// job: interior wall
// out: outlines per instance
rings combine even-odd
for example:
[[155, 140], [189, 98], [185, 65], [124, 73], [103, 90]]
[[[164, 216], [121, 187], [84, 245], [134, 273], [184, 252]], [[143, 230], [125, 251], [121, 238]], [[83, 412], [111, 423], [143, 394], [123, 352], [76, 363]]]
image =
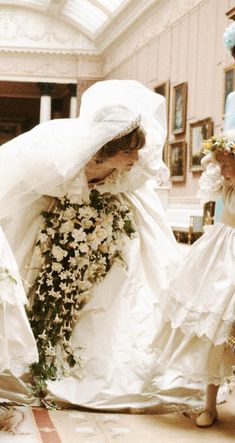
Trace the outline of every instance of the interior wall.
[[[172, 87], [176, 84], [183, 82], [188, 82], [187, 117], [186, 134], [177, 135], [177, 139], [181, 139], [187, 141], [187, 160], [186, 183], [173, 183], [171, 193], [172, 197], [189, 196], [196, 196], [200, 174], [189, 170], [189, 124], [211, 116], [214, 126], [214, 133], [219, 133], [223, 127], [224, 68], [233, 63], [233, 59], [224, 47], [222, 36], [225, 28], [231, 21], [226, 17], [225, 13], [235, 6], [235, 0], [205, 0], [201, 1], [177, 0], [162, 0], [138, 23], [125, 34], [105, 55], [105, 63], [106, 79], [113, 78], [123, 79], [127, 78], [139, 80], [152, 89], [162, 82], [170, 80], [170, 107], [169, 120], [171, 124], [172, 112]], [[176, 11], [177, 5], [183, 14], [175, 20], [171, 13]], [[170, 123], [168, 137], [170, 142], [175, 140]], [[154, 19], [156, 24], [156, 33], [154, 36]], [[146, 42], [149, 28], [150, 39]], [[144, 43], [141, 48], [141, 37]], [[123, 59], [123, 54], [129, 55]]]

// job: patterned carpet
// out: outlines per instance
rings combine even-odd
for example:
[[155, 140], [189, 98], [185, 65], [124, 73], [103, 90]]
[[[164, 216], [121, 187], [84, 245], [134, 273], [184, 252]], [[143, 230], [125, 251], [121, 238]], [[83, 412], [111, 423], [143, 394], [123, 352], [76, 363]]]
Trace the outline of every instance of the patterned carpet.
[[87, 412], [75, 410], [65, 410], [49, 411], [40, 408], [20, 407], [18, 409], [20, 419], [24, 417], [17, 428], [17, 435], [11, 435], [5, 432], [0, 432], [0, 442], [3, 443], [172, 443], [220, 443], [231, 443], [235, 441], [235, 390], [229, 396], [227, 401], [218, 407], [220, 419], [211, 429], [200, 429], [195, 426], [193, 420], [196, 417], [187, 417], [180, 413], [172, 413], [163, 415], [149, 414], [134, 415], [130, 414], [109, 413]]

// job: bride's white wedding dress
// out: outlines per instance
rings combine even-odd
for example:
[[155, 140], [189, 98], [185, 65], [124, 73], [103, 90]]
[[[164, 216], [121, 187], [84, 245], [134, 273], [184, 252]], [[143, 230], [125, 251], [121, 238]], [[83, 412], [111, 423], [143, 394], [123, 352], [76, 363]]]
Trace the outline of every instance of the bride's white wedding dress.
[[[11, 153], [11, 167], [15, 172], [5, 184], [8, 192], [0, 194], [0, 207], [5, 213], [5, 229], [23, 275], [28, 283], [32, 283], [38, 271], [36, 263], [35, 246], [42, 221], [41, 210], [49, 210], [54, 197], [61, 197], [66, 194], [71, 201], [79, 203], [88, 197], [89, 190], [83, 167], [99, 148], [130, 125], [139, 111], [141, 122], [146, 132], [146, 145], [139, 152], [139, 159], [130, 172], [120, 174], [114, 173], [102, 183], [94, 185], [101, 194], [108, 193], [121, 197], [128, 203], [134, 218], [135, 234], [133, 238], [125, 237], [122, 247], [122, 256], [127, 267], [114, 263], [103, 280], [93, 286], [91, 299], [83, 308], [72, 332], [73, 347], [82, 347], [81, 353], [85, 364], [75, 375], [70, 373], [55, 381], [47, 380], [48, 398], [63, 406], [74, 405], [82, 407], [113, 410], [130, 408], [137, 409], [156, 407], [164, 403], [197, 405], [201, 397], [200, 384], [184, 386], [181, 379], [169, 370], [161, 377], [156, 376], [155, 353], [152, 343], [158, 329], [161, 325], [161, 295], [180, 260], [177, 244], [167, 223], [157, 192], [157, 184], [166, 168], [160, 159], [165, 136], [165, 116], [164, 99], [135, 81], [114, 81], [96, 83], [83, 95], [80, 118], [48, 122], [7, 144], [0, 160], [0, 167], [6, 168], [9, 163], [7, 148]], [[27, 372], [18, 378], [7, 370], [0, 375], [0, 399], [24, 404], [36, 402], [26, 384], [29, 379]], [[25, 354], [26, 361], [34, 347], [28, 344]], [[25, 340], [26, 329], [19, 330], [19, 340]]]
[[[125, 180], [125, 173], [115, 184], [111, 177], [104, 183], [95, 187], [102, 193], [107, 192], [118, 193], [118, 184], [121, 188], [122, 195], [129, 204], [133, 212], [136, 229], [136, 233], [133, 239], [126, 238], [123, 250], [123, 258], [128, 265], [127, 269], [115, 263], [102, 282], [93, 287], [91, 300], [85, 305], [75, 326], [72, 335], [73, 347], [82, 347], [81, 354], [85, 366], [77, 371], [77, 376], [68, 375], [57, 381], [48, 381], [48, 400], [53, 400], [61, 406], [75, 405], [91, 408], [116, 410], [129, 408], [136, 409], [156, 407], [165, 403], [172, 404], [197, 405], [201, 397], [200, 386], [195, 384], [186, 389], [170, 370], [164, 377], [156, 375], [155, 360], [155, 353], [152, 343], [157, 330], [161, 324], [161, 315], [159, 307], [161, 292], [167, 288], [169, 276], [173, 274], [180, 259], [176, 242], [171, 231], [166, 222], [164, 212], [157, 194], [155, 181], [149, 180], [138, 189], [129, 191], [126, 187], [130, 186], [130, 180]], [[31, 233], [25, 225], [24, 240], [21, 244], [20, 251], [21, 259], [27, 257], [28, 284], [34, 275], [34, 256], [32, 248], [32, 239], [37, 240], [41, 217], [37, 216], [31, 226]], [[34, 401], [33, 397], [27, 393], [27, 385], [19, 378], [12, 383], [14, 391], [9, 394], [11, 401], [27, 403]], [[48, 197], [44, 201], [45, 209], [49, 204]], [[7, 376], [7, 382], [11, 391], [10, 378]], [[135, 176], [134, 184], [138, 188], [138, 181]], [[4, 381], [4, 377], [0, 377], [0, 387]], [[31, 354], [30, 345], [25, 354]], [[188, 399], [193, 392], [194, 400]], [[8, 394], [4, 391], [5, 401]], [[21, 336], [25, 335], [22, 329]], [[73, 186], [73, 199], [75, 190]]]
[[38, 359], [37, 346], [31, 330], [28, 319], [25, 312], [24, 305], [26, 302], [26, 296], [15, 259], [2, 230], [0, 226], [0, 321], [0, 373], [8, 369], [17, 376], [21, 375], [29, 365]]

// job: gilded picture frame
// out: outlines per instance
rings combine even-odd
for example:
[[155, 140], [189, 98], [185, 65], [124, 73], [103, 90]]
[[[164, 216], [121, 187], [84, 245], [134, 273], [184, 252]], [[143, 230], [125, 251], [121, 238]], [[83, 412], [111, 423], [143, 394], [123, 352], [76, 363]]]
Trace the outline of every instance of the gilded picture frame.
[[173, 86], [172, 95], [172, 133], [175, 134], [180, 134], [185, 133], [186, 128], [187, 100], [187, 82], [183, 82]]
[[211, 118], [207, 116], [207, 118], [190, 123], [189, 130], [189, 167], [190, 171], [194, 172], [202, 170], [201, 164], [201, 160], [203, 156], [202, 152], [203, 146], [203, 140], [211, 137], [213, 132], [213, 123]]
[[154, 87], [154, 91], [159, 94], [165, 97], [166, 101], [166, 108], [167, 128], [167, 132], [165, 144], [164, 144], [162, 157], [164, 162], [168, 165], [169, 161], [168, 149], [169, 131], [169, 121], [170, 101], [170, 80], [167, 80], [163, 82], [158, 84]]
[[183, 140], [178, 140], [180, 141], [175, 141], [170, 143], [169, 146], [169, 161], [170, 177], [172, 182], [185, 182], [186, 180], [186, 172], [187, 150], [187, 146], [185, 141]]
[[223, 106], [223, 113], [224, 115], [225, 111], [226, 100], [229, 93], [234, 91], [235, 89], [235, 64], [233, 64], [228, 67], [224, 69], [224, 87]]

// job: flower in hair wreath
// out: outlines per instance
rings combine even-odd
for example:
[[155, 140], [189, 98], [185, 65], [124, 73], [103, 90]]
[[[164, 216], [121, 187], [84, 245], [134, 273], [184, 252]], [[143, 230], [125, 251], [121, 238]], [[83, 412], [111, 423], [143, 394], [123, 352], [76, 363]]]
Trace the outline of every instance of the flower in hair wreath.
[[223, 152], [226, 155], [232, 154], [235, 155], [235, 138], [231, 138], [224, 136], [213, 136], [209, 139], [207, 139], [203, 141], [203, 154], [208, 154], [217, 151]]

